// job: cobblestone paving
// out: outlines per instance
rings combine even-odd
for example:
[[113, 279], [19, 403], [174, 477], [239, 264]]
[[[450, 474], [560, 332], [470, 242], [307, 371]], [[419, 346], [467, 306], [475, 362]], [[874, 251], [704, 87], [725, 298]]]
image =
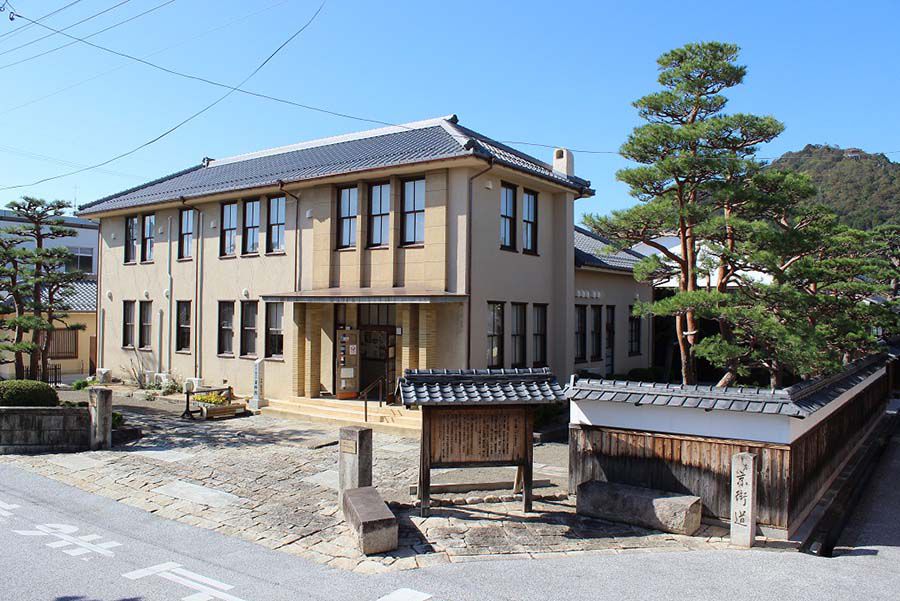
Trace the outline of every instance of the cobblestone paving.
[[[410, 505], [408, 486], [417, 478], [417, 441], [375, 433], [374, 481], [397, 514], [400, 524], [400, 548], [395, 552], [366, 558], [358, 552], [337, 506], [337, 428], [258, 416], [217, 422], [192, 422], [179, 419], [172, 406], [157, 409], [117, 407], [131, 425], [139, 425], [145, 433], [141, 440], [106, 451], [78, 454], [95, 461], [71, 463], [64, 455], [0, 456], [0, 460], [164, 517], [244, 539], [341, 569], [370, 573], [481, 559], [553, 557], [587, 553], [616, 553], [628, 550], [685, 550], [728, 546], [725, 530], [706, 527], [700, 536], [690, 537], [663, 534], [575, 515], [572, 499], [535, 501], [533, 513], [525, 515], [516, 502], [497, 502], [435, 507], [430, 517], [422, 519]], [[537, 464], [537, 478], [543, 470], [558, 483], [565, 475], [565, 466]], [[487, 492], [471, 501], [497, 500], [499, 494]], [[557, 497], [559, 486], [551, 488], [548, 497]], [[562, 448], [554, 456], [565, 457]]]

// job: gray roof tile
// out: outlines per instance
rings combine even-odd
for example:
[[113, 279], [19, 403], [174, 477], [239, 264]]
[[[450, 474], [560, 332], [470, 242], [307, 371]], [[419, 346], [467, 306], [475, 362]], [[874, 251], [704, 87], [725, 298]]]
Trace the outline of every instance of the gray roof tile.
[[397, 385], [403, 405], [444, 405], [465, 406], [507, 404], [542, 404], [565, 401], [566, 397], [555, 376], [546, 368], [534, 369], [457, 370], [407, 370]]
[[645, 257], [641, 254], [629, 249], [615, 251], [612, 247], [612, 242], [585, 228], [575, 226], [574, 241], [576, 266], [583, 266], [629, 272], [633, 271], [633, 266]]

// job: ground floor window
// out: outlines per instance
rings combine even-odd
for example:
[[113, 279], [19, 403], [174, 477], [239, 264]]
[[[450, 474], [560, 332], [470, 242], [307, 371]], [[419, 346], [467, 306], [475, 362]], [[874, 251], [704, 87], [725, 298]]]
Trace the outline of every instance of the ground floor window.
[[527, 305], [523, 303], [512, 303], [511, 308], [511, 333], [512, 355], [512, 367], [526, 367], [526, 311]]
[[65, 359], [74, 359], [78, 357], [77, 330], [71, 329], [53, 329], [51, 335], [49, 351], [50, 355], [50, 359], [58, 360]]
[[139, 321], [138, 344], [140, 349], [147, 349], [151, 348], [152, 314], [152, 301], [140, 301], [139, 306]]
[[642, 318], [632, 314], [634, 307], [629, 305], [629, 355], [641, 355], [642, 324]]
[[241, 330], [240, 353], [243, 356], [256, 356], [257, 323], [258, 306], [256, 301], [242, 301], [241, 306]]
[[541, 304], [535, 304], [533, 307], [533, 339], [534, 367], [545, 367], [547, 364], [547, 305]]
[[616, 307], [609, 304], [606, 308], [606, 338], [605, 361], [605, 366], [606, 376], [610, 377], [614, 374], [615, 366], [615, 319]]
[[234, 302], [230, 301], [220, 301], [218, 304], [218, 354], [229, 355], [233, 355], [234, 306]]
[[504, 340], [504, 303], [498, 302], [488, 302], [487, 343], [487, 366], [490, 368], [502, 368], [504, 364], [504, 350], [503, 346]]
[[392, 326], [396, 324], [396, 304], [370, 303], [366, 303], [358, 305], [358, 322], [360, 326]]
[[602, 355], [602, 305], [595, 305], [591, 307], [591, 357], [591, 361], [597, 361], [601, 359]]
[[176, 338], [176, 351], [189, 351], [191, 346], [190, 342], [191, 338], [191, 301], [177, 301], [176, 306], [177, 329]]
[[577, 362], [586, 362], [586, 306], [582, 305], [576, 305], [575, 308], [575, 360]]
[[123, 330], [122, 347], [134, 347], [134, 342], [135, 307], [135, 301], [123, 301]]
[[266, 324], [265, 357], [283, 357], [283, 321], [284, 303], [280, 302], [266, 303]]

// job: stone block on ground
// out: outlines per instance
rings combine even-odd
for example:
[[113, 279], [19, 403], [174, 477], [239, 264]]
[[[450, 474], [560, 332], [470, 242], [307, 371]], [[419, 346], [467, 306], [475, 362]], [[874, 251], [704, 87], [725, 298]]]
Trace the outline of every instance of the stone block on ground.
[[368, 555], [387, 552], [394, 550], [398, 547], [398, 526], [397, 519], [384, 502], [375, 487], [363, 487], [359, 488], [344, 490], [342, 499], [343, 511], [345, 519], [355, 533], [359, 549], [363, 554]]
[[675, 494], [642, 487], [598, 481], [594, 480], [586, 482], [578, 486], [576, 508], [577, 514], [626, 523], [677, 534], [693, 535], [701, 526], [701, 502], [699, 497]]

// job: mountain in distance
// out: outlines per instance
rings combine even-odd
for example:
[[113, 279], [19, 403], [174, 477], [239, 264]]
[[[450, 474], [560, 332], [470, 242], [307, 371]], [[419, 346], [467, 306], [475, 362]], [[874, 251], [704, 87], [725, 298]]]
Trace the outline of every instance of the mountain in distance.
[[843, 149], [832, 145], [809, 144], [798, 152], [787, 152], [771, 164], [776, 168], [803, 172], [810, 176], [818, 191], [815, 201], [834, 210], [844, 224], [861, 229], [870, 229], [885, 223], [900, 223], [900, 163], [891, 162], [884, 154], [869, 154], [858, 148]]

